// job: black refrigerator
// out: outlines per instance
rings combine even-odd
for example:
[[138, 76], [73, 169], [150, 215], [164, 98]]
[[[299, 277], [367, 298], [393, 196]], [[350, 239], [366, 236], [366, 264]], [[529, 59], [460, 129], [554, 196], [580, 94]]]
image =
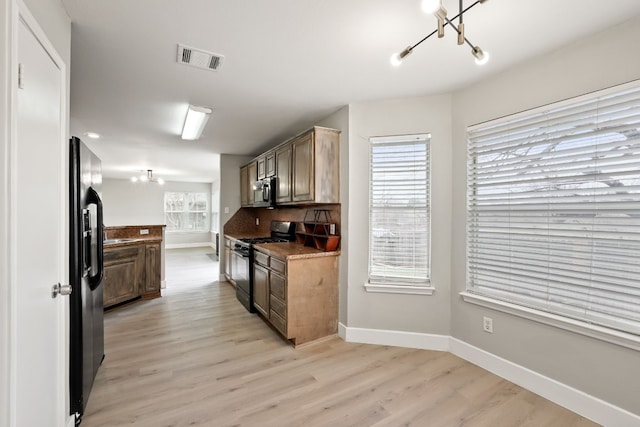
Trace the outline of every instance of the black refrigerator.
[[103, 213], [101, 197], [101, 162], [78, 137], [72, 137], [70, 141], [70, 227], [70, 281], [72, 288], [70, 303], [70, 365], [69, 369], [70, 401], [70, 414], [76, 416], [76, 425], [81, 422], [97, 371], [104, 357], [103, 285]]

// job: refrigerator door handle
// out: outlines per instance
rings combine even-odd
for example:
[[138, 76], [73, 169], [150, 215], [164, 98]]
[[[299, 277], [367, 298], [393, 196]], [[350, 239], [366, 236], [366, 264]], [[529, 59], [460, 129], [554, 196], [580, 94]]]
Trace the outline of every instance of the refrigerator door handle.
[[87, 197], [87, 204], [95, 204], [97, 208], [97, 251], [98, 265], [96, 274], [88, 277], [89, 286], [92, 291], [96, 289], [102, 281], [104, 273], [103, 264], [104, 259], [103, 246], [104, 242], [103, 223], [103, 207], [101, 199], [98, 193], [91, 187], [89, 187]]

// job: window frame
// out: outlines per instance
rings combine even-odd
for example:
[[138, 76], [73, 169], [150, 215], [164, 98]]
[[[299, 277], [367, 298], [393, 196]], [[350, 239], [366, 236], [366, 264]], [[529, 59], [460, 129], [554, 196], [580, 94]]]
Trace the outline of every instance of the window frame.
[[[435, 290], [431, 284], [431, 187], [431, 134], [427, 133], [412, 134], [376, 137], [370, 137], [368, 141], [369, 161], [368, 200], [370, 213], [368, 227], [368, 272], [367, 281], [364, 285], [366, 292], [405, 294], [432, 295]], [[426, 231], [426, 246], [424, 247], [426, 259], [422, 268], [424, 272], [424, 277], [404, 277], [389, 275], [378, 275], [372, 272], [376, 269], [372, 265], [374, 254], [374, 236], [373, 217], [374, 213], [373, 180], [374, 171], [373, 167], [374, 155], [374, 146], [399, 146], [403, 144], [410, 145], [424, 144], [425, 157], [424, 168], [426, 175], [424, 184], [426, 193], [424, 207], [417, 205], [411, 210], [410, 215], [416, 215], [414, 211], [424, 209], [424, 214], [427, 218]], [[403, 209], [403, 207], [395, 205], [393, 209]], [[412, 208], [407, 207], [404, 211]]]
[[[207, 192], [189, 191], [165, 191], [163, 197], [163, 208], [166, 227], [166, 233], [208, 233], [211, 231], [210, 204], [209, 198]], [[183, 218], [183, 225], [192, 224], [188, 219], [190, 214], [204, 213], [205, 217], [204, 221], [205, 229], [199, 229], [197, 230], [181, 228], [183, 229], [170, 229], [168, 225], [167, 216], [168, 213], [181, 213]], [[183, 196], [185, 201], [183, 210], [167, 211], [167, 194], [179, 194]], [[194, 195], [203, 197], [205, 202], [205, 206], [204, 210], [189, 210], [189, 204], [187, 200], [190, 195]]]
[[[483, 293], [473, 286], [470, 276], [470, 259], [471, 219], [473, 214], [470, 206], [471, 201], [477, 194], [475, 185], [469, 184], [471, 177], [471, 171], [475, 169], [475, 163], [476, 158], [472, 156], [469, 136], [470, 132], [493, 126], [498, 126], [510, 121], [522, 120], [545, 111], [556, 110], [563, 108], [570, 108], [584, 102], [599, 101], [605, 97], [640, 88], [640, 81], [632, 82], [547, 105], [469, 127], [467, 131], [468, 138], [467, 143], [468, 154], [467, 161], [467, 229], [465, 239], [467, 254], [466, 265], [466, 279], [465, 290], [459, 293], [464, 301], [563, 329], [640, 351], [640, 335], [605, 324], [596, 322], [586, 314], [584, 319], [570, 316], [566, 312], [548, 311], [539, 307], [524, 305], [516, 301], [504, 300], [490, 293]], [[582, 120], [587, 113], [583, 112], [575, 121]], [[603, 129], [598, 117], [596, 129]]]

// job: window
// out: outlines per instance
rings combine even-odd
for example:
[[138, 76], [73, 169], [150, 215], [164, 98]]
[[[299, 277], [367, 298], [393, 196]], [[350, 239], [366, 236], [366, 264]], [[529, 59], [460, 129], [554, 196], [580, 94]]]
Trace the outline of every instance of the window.
[[605, 330], [608, 335], [640, 334], [640, 84], [636, 83], [611, 89], [468, 128], [468, 173], [467, 294], [488, 297], [536, 313], [547, 313], [568, 325], [577, 323], [591, 330]]
[[370, 211], [369, 234], [369, 281], [365, 286], [368, 291], [412, 293], [431, 293], [430, 280], [430, 200], [429, 185], [430, 177], [429, 134], [386, 137], [378, 137], [370, 138], [370, 190], [369, 205]]
[[209, 230], [209, 222], [207, 219], [208, 212], [207, 193], [165, 192], [164, 205], [166, 228], [166, 232], [175, 232], [179, 231], [188, 232], [205, 232]]

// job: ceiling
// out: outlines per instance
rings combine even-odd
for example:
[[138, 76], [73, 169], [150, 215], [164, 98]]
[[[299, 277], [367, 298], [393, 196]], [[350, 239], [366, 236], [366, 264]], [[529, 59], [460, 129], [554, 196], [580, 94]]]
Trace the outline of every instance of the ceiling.
[[[102, 160], [104, 177], [128, 178], [140, 170], [153, 169], [154, 176], [174, 181], [212, 182], [216, 179], [219, 154], [254, 155], [312, 126], [319, 120], [350, 103], [441, 93], [460, 88], [528, 59], [640, 15], [639, 0], [491, 0], [476, 6], [465, 14], [466, 36], [492, 55], [488, 65], [477, 67], [467, 46], [456, 46], [455, 31], [448, 26], [445, 39], [430, 38], [418, 47], [398, 68], [389, 65], [389, 55], [417, 42], [435, 28], [437, 19], [420, 11], [420, 0], [266, 0], [61, 0], [72, 20], [70, 128], [72, 135], [80, 136]], [[200, 140], [181, 141], [180, 134], [188, 103], [214, 108], [213, 113]], [[178, 43], [225, 56], [219, 71], [204, 70], [176, 63]], [[457, 14], [458, 1], [442, 0], [451, 17]], [[98, 132], [102, 138], [90, 141], [85, 132]]]

